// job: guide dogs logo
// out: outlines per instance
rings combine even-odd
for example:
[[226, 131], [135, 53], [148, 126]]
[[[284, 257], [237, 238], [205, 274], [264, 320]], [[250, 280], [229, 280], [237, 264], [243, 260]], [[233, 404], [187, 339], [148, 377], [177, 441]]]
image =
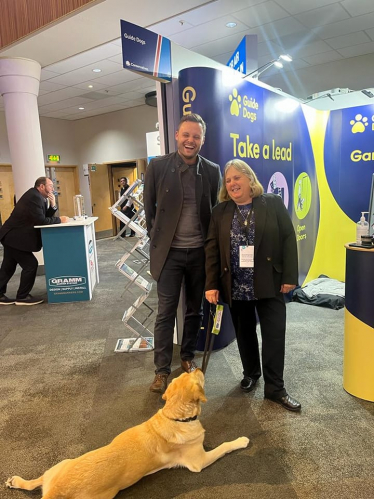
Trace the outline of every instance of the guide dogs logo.
[[241, 106], [240, 101], [241, 103], [241, 97], [238, 93], [237, 89], [235, 87], [232, 92], [232, 94], [230, 94], [229, 99], [231, 103], [230, 110], [230, 114], [234, 116], [239, 116]]
[[354, 119], [350, 121], [350, 125], [352, 126], [351, 132], [355, 134], [356, 133], [363, 133], [368, 125], [368, 119], [367, 117], [363, 117], [361, 114], [357, 114]]
[[247, 119], [252, 123], [257, 120], [257, 112], [259, 109], [259, 104], [254, 97], [248, 97], [247, 95], [241, 96], [236, 88], [233, 89], [229, 96], [229, 101], [231, 102], [230, 109], [230, 114], [233, 116], [242, 117]]

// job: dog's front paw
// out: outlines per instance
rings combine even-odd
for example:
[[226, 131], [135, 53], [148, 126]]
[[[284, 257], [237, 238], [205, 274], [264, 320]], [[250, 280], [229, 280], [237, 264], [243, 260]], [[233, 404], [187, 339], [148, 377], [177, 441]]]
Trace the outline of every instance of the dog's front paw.
[[12, 476], [14, 477], [8, 478], [9, 479], [5, 482], [5, 486], [8, 488], [18, 488], [16, 484], [18, 479], [21, 477], [16, 476]]
[[236, 441], [238, 450], [240, 448], [246, 448], [248, 445], [250, 441], [247, 437], [239, 437]]

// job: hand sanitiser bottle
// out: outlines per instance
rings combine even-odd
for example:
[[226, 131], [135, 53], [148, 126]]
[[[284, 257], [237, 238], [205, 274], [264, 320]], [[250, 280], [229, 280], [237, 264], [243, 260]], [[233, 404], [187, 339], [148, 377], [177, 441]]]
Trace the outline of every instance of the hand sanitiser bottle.
[[368, 212], [361, 212], [362, 215], [359, 222], [357, 223], [356, 228], [356, 243], [361, 245], [361, 236], [369, 235], [369, 223], [366, 221], [365, 216]]

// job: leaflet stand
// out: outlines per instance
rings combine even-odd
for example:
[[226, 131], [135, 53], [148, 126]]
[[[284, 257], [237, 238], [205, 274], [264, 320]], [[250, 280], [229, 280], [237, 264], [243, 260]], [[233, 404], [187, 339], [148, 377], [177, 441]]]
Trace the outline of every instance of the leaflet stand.
[[[143, 185], [142, 180], [136, 180], [116, 202], [113, 206], [109, 208], [113, 215], [118, 218], [123, 222], [124, 226], [116, 236], [115, 240], [121, 237], [122, 233], [125, 233], [127, 227], [135, 232], [138, 237], [143, 237], [147, 233], [146, 229], [144, 205], [143, 204]], [[117, 208], [130, 199], [136, 210], [136, 211], [131, 218], [127, 217], [123, 212]], [[135, 227], [135, 221], [138, 227], [137, 231]], [[139, 233], [139, 228], [141, 229]]]
[[[154, 348], [153, 334], [146, 325], [154, 311], [145, 301], [147, 299], [152, 288], [152, 284], [140, 275], [149, 263], [149, 240], [146, 229], [144, 207], [142, 202], [143, 186], [141, 181], [137, 179], [110, 209], [113, 215], [120, 219], [126, 225], [119, 235], [128, 227], [134, 231], [139, 238], [135, 243], [132, 248], [123, 255], [121, 259], [117, 261], [116, 266], [121, 273], [127, 277], [128, 281], [123, 291], [133, 293], [134, 288], [132, 283], [142, 290], [142, 294], [136, 298], [134, 302], [124, 313], [122, 320], [125, 325], [135, 336], [134, 338], [119, 339], [114, 351], [121, 352], [148, 351]], [[136, 207], [137, 211], [131, 219], [116, 208], [127, 199], [131, 199]], [[127, 261], [130, 256], [135, 256], [135, 252], [140, 255], [140, 267], [136, 270], [129, 266]], [[139, 310], [143, 304], [148, 310], [147, 314], [141, 319], [136, 318], [135, 315]]]

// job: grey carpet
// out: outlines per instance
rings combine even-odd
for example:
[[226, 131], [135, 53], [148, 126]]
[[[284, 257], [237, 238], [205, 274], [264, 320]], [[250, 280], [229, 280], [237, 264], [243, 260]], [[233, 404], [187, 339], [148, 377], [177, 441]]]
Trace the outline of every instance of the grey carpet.
[[[303, 404], [302, 414], [291, 413], [264, 399], [262, 380], [251, 394], [243, 394], [237, 386], [242, 376], [236, 342], [211, 356], [206, 378], [207, 403], [203, 407], [201, 421], [206, 430], [206, 449], [243, 435], [250, 437], [249, 448], [228, 455], [198, 474], [182, 469], [165, 470], [146, 477], [132, 487], [118, 494], [117, 498], [150, 499], [234, 498], [265, 499], [374, 499], [374, 404], [349, 396], [342, 387], [344, 312], [293, 303], [287, 305], [288, 324], [285, 379], [287, 390]], [[149, 418], [162, 406], [162, 399], [148, 390], [153, 377], [153, 353], [114, 353], [116, 339], [131, 336], [121, 322], [123, 312], [139, 293], [135, 287], [123, 292], [127, 280], [114, 266], [132, 240], [98, 240], [100, 279], [91, 302], [54, 305], [44, 304], [32, 307], [1, 306], [0, 311], [0, 467], [3, 484], [8, 476], [19, 474], [27, 478], [34, 478], [62, 459], [72, 457], [107, 443], [120, 432]], [[7, 489], [0, 484], [0, 499], [15, 499], [41, 496], [40, 491], [28, 492]], [[33, 295], [45, 294], [45, 279], [38, 276]], [[172, 376], [180, 375], [178, 349], [176, 345]], [[18, 283], [18, 275], [9, 284], [7, 295], [14, 296]], [[155, 289], [148, 302], [155, 304]], [[201, 364], [201, 353], [196, 360]]]

